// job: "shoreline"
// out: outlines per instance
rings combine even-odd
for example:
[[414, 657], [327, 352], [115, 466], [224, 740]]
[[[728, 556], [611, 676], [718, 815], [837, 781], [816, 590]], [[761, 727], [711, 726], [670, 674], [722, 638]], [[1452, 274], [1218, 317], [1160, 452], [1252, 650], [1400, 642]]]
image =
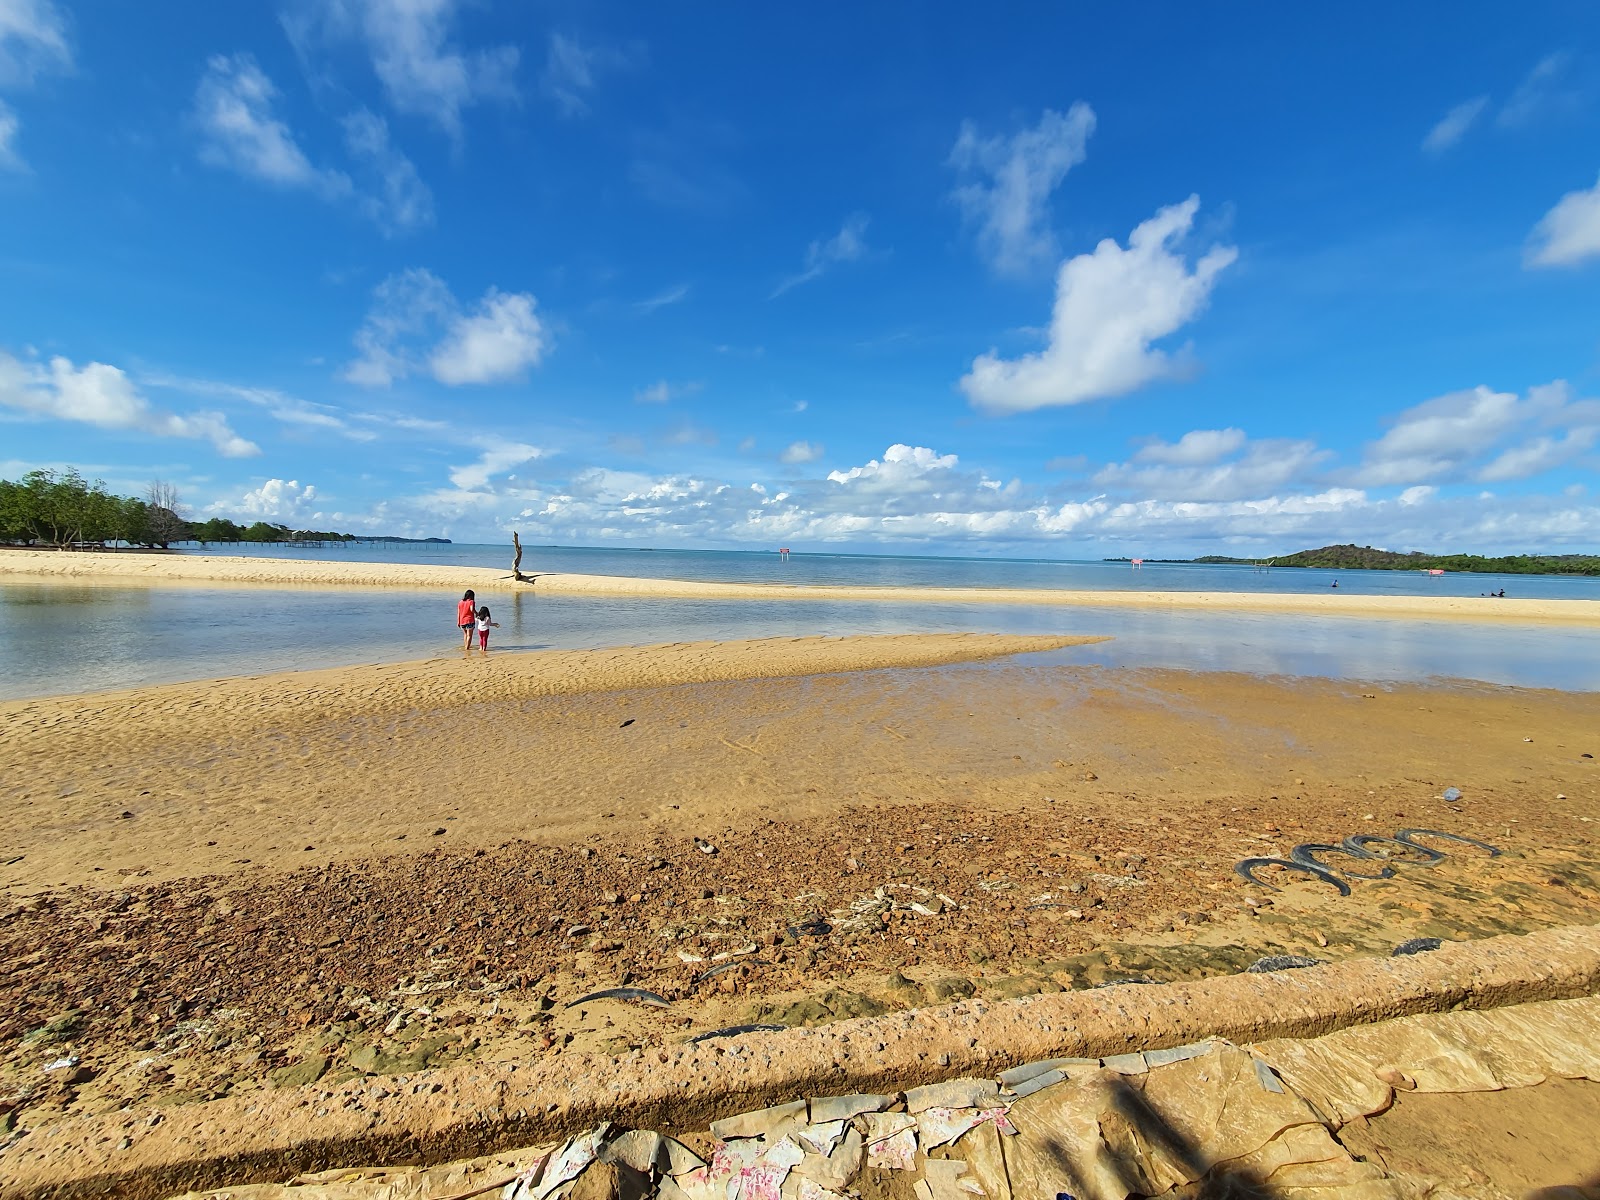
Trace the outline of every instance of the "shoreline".
[[294, 589], [378, 588], [396, 590], [459, 590], [646, 599], [859, 601], [1158, 609], [1433, 620], [1459, 620], [1496, 624], [1600, 626], [1600, 605], [1589, 601], [1508, 599], [1485, 602], [1483, 597], [1387, 596], [1283, 593], [1075, 590], [1012, 588], [898, 587], [732, 583], [539, 572], [532, 583], [519, 584], [501, 569], [431, 564], [325, 562], [316, 560], [251, 558], [243, 556], [152, 556], [137, 560], [119, 554], [12, 551], [0, 555], [0, 583], [62, 581], [85, 586], [233, 586]]

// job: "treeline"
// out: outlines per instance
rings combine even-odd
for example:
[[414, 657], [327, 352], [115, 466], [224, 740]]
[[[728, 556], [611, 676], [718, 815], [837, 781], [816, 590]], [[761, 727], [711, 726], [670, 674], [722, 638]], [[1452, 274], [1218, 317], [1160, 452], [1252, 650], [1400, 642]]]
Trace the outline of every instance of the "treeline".
[[246, 526], [222, 517], [194, 523], [182, 516], [178, 494], [174, 486], [156, 480], [142, 497], [119, 496], [108, 491], [102, 481], [87, 481], [75, 468], [64, 471], [35, 470], [18, 481], [0, 480], [0, 541], [63, 548], [114, 543], [165, 549], [175, 542], [287, 542], [355, 540], [354, 535], [334, 532], [292, 530], [282, 525], [258, 521]]
[[1533, 574], [1600, 575], [1600, 555], [1575, 554], [1561, 555], [1517, 555], [1494, 557], [1465, 554], [1429, 554], [1417, 551], [1403, 553], [1345, 544], [1302, 551], [1268, 560], [1207, 556], [1191, 560], [1197, 563], [1267, 563], [1275, 567], [1305, 567], [1344, 570], [1401, 570], [1416, 571], [1439, 569], [1454, 572]]

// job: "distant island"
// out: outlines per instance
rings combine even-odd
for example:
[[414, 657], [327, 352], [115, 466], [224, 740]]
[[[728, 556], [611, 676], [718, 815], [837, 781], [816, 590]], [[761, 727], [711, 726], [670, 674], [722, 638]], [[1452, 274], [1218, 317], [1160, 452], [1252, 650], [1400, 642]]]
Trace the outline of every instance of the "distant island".
[[[1582, 554], [1554, 555], [1518, 555], [1495, 557], [1465, 554], [1430, 554], [1418, 551], [1399, 552], [1342, 544], [1301, 551], [1281, 556], [1250, 558], [1210, 555], [1189, 559], [1141, 559], [1148, 563], [1212, 564], [1317, 568], [1339, 570], [1391, 570], [1418, 571], [1437, 570], [1466, 573], [1600, 576], [1600, 555]], [[1103, 560], [1114, 562], [1133, 562], [1129, 557]]]

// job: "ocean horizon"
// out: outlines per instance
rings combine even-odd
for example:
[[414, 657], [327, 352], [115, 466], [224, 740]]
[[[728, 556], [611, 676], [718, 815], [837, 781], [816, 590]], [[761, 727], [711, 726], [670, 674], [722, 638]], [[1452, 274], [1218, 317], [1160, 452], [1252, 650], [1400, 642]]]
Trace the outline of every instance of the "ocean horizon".
[[[696, 550], [650, 547], [579, 547], [524, 544], [523, 573], [566, 573], [733, 583], [902, 587], [973, 587], [1077, 590], [1225, 591], [1253, 593], [1316, 593], [1338, 587], [1356, 594], [1471, 597], [1499, 591], [1527, 599], [1600, 599], [1600, 577], [1458, 572], [1435, 576], [1418, 571], [1352, 570], [1288, 567], [1259, 569], [1248, 564], [1148, 563], [1136, 568], [1126, 561], [814, 551], [795, 551], [784, 557], [773, 550]], [[361, 542], [310, 547], [274, 544], [179, 546], [177, 552], [190, 555], [471, 566], [510, 570], [514, 551], [509, 543]]]

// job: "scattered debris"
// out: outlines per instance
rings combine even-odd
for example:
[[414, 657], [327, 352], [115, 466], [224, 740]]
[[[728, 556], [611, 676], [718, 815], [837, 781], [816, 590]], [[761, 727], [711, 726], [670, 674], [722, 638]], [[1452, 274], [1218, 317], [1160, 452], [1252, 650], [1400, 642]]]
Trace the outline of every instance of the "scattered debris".
[[1272, 955], [1259, 958], [1245, 969], [1247, 973], [1272, 973], [1286, 970], [1307, 968], [1325, 964], [1325, 960], [1295, 955]]
[[588, 1002], [605, 999], [630, 1000], [662, 1008], [670, 1008], [670, 1002], [655, 992], [636, 987], [617, 987], [589, 993], [568, 1003], [565, 1007], [570, 1009]]
[[1407, 940], [1396, 946], [1392, 952], [1391, 957], [1407, 956], [1427, 952], [1435, 951], [1441, 948], [1443, 941], [1436, 937], [1421, 937]]

